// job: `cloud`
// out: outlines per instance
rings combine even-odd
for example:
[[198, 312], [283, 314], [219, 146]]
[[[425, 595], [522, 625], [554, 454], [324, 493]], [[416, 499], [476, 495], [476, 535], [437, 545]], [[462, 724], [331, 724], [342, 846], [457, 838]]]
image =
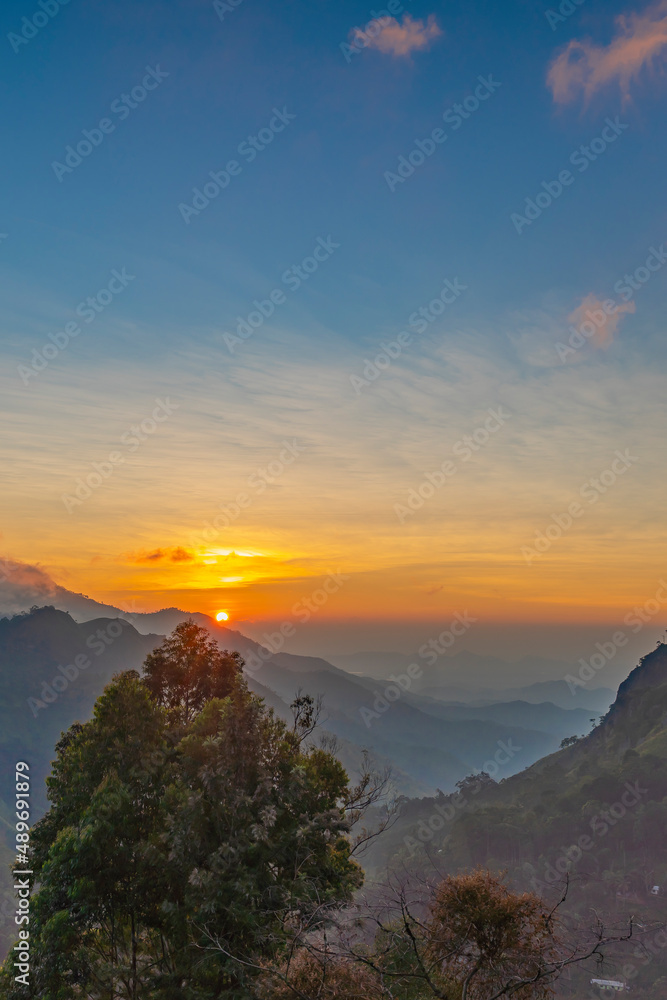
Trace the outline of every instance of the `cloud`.
[[189, 551], [181, 547], [176, 547], [172, 548], [161, 548], [148, 552], [129, 553], [126, 557], [129, 562], [139, 564], [149, 564], [166, 561], [177, 562], [189, 562], [194, 560], [194, 555]]
[[25, 609], [33, 604], [51, 602], [56, 596], [59, 589], [48, 573], [38, 566], [25, 563], [10, 559], [3, 559], [0, 564], [0, 609], [4, 613], [16, 613]]
[[616, 303], [609, 299], [605, 300], [608, 307], [615, 309], [610, 316], [604, 307], [604, 302], [593, 293], [588, 293], [567, 317], [568, 328], [564, 329], [563, 317], [566, 311], [561, 301], [548, 300], [543, 308], [525, 310], [512, 315], [513, 329], [508, 330], [507, 335], [521, 362], [535, 368], [560, 368], [564, 363], [573, 364], [583, 363], [590, 358], [590, 347], [606, 348], [612, 343], [624, 313], [635, 313], [635, 302]]
[[651, 66], [654, 60], [667, 44], [667, 0], [660, 0], [643, 12], [620, 16], [616, 19], [617, 33], [608, 46], [598, 46], [589, 41], [572, 40], [555, 59], [548, 70], [547, 81], [556, 103], [565, 104], [572, 102], [582, 92], [587, 103], [598, 90], [612, 83], [618, 83], [624, 98], [628, 98], [630, 85], [645, 66]]
[[590, 338], [590, 342], [594, 347], [606, 348], [611, 344], [623, 313], [635, 313], [635, 303], [631, 301], [623, 304], [617, 304], [614, 313], [609, 316], [604, 308], [603, 303], [592, 292], [583, 299], [581, 303], [568, 317], [568, 321], [580, 330], [585, 323], [589, 325], [582, 331], [585, 335], [587, 329], [591, 326], [595, 326], [595, 331]]
[[0, 558], [0, 615], [14, 615], [27, 611], [33, 606], [53, 606], [59, 610], [67, 611], [77, 620], [87, 620], [101, 614], [117, 614], [119, 610], [111, 606], [102, 604], [85, 596], [68, 590], [55, 582], [46, 570], [40, 566], [8, 558]]
[[519, 311], [511, 317], [516, 328], [508, 330], [507, 335], [516, 352], [518, 358], [524, 364], [539, 368], [557, 367], [562, 363], [553, 344], [562, 337], [562, 324], [553, 312], [557, 310], [545, 308]]
[[414, 20], [406, 12], [401, 25], [395, 18], [389, 17], [378, 18], [367, 25], [365, 32], [356, 27], [351, 33], [352, 44], [362, 47], [374, 48], [384, 53], [396, 56], [409, 56], [412, 52], [427, 48], [432, 40], [441, 35], [442, 31], [436, 22], [435, 15], [430, 15], [425, 23], [423, 20]]
[[169, 557], [172, 562], [182, 562], [191, 561], [195, 558], [192, 553], [181, 547], [178, 547], [171, 550]]

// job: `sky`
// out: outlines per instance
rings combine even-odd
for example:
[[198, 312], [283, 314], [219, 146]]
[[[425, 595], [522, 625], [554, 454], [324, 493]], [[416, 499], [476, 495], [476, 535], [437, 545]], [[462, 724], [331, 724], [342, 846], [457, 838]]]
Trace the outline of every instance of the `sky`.
[[665, 218], [664, 192], [667, 4], [491, 2], [413, 0], [375, 9], [358, 2], [270, 4], [264, 0], [176, 0], [160, 3], [7, 0], [2, 10], [0, 71], [5, 99], [0, 260], [2, 267], [2, 555], [17, 581], [34, 566], [71, 591], [145, 612], [169, 605], [227, 615], [239, 628], [285, 622], [351, 632], [347, 649], [380, 648], [389, 628], [415, 632], [466, 611], [502, 649], [507, 630], [544, 626], [556, 648], [561, 625], [603, 631], [660, 593], [665, 572], [663, 517]]

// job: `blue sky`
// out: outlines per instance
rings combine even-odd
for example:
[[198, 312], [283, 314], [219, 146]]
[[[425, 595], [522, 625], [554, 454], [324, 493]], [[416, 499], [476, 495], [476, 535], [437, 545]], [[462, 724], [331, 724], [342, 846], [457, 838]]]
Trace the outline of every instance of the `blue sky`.
[[[341, 48], [382, 9], [351, 2], [313, 4], [244, 0], [221, 18], [211, 2], [113, 3], [70, 1], [16, 53], [8, 37], [39, 5], [9, 0], [2, 9], [4, 115], [2, 282], [6, 309], [1, 331], [5, 416], [17, 427], [4, 456], [10, 483], [6, 543], [14, 557], [43, 562], [56, 577], [81, 590], [104, 586], [82, 558], [71, 561], [72, 518], [64, 520], [60, 495], [162, 392], [180, 399], [180, 415], [137, 466], [137, 478], [116, 483], [76, 515], [78, 538], [121, 534], [114, 546], [100, 546], [100, 570], [114, 576], [106, 595], [158, 587], [119, 571], [125, 551], [178, 542], [221, 498], [235, 494], [256, 461], [268, 461], [286, 434], [308, 435], [317, 460], [300, 482], [276, 487], [276, 506], [257, 515], [279, 552], [294, 551], [304, 512], [294, 498], [307, 498], [309, 523], [323, 527], [322, 553], [303, 542], [298, 557], [317, 563], [336, 547], [349, 554], [428, 466], [495, 403], [513, 404], [522, 422], [478, 482], [473, 505], [485, 525], [493, 521], [505, 480], [518, 490], [503, 517], [529, 539], [560, 502], [618, 448], [643, 441], [649, 449], [634, 488], [598, 537], [581, 542], [591, 567], [640, 495], [639, 530], [647, 546], [659, 505], [655, 452], [662, 435], [657, 371], [664, 358], [664, 274], [659, 271], [636, 294], [635, 308], [604, 333], [604, 351], [586, 346], [563, 365], [554, 352], [581, 304], [617, 297], [612, 287], [666, 237], [663, 188], [667, 140], [664, 129], [664, 2], [633, 8], [641, 19], [623, 27], [615, 17], [633, 12], [622, 3], [586, 0], [552, 30], [545, 2], [407, 2], [404, 10], [420, 25], [438, 25], [428, 43], [405, 55], [369, 45], [346, 60]], [[446, 278], [464, 283], [466, 291], [359, 400], [348, 377], [405, 327], [408, 316], [438, 295]], [[76, 304], [107, 286], [113, 270], [124, 269], [135, 278], [46, 369], [23, 386], [16, 370], [54, 332], [75, 319]], [[329, 237], [340, 245], [233, 356], [222, 337], [282, 283], [281, 275]], [[566, 167], [572, 152], [601, 134], [608, 118], [628, 126], [520, 236], [510, 218]], [[490, 76], [501, 85], [413, 173], [392, 192], [384, 175], [443, 122], [443, 114]], [[443, 519], [434, 515], [416, 541], [397, 540], [390, 567], [423, 565], [425, 551], [442, 548]], [[242, 165], [225, 190], [186, 224], [178, 207], [233, 158]], [[623, 32], [647, 33], [658, 39], [627, 80], [614, 69], [614, 48]], [[106, 116], [116, 126], [75, 169], [58, 179], [52, 165]], [[564, 69], [572, 97], [560, 101], [547, 73], [570, 43], [587, 68], [588, 89], [579, 86], [571, 63]], [[123, 121], [110, 107], [144, 78], [148, 66], [168, 74]], [[249, 163], [238, 146], [270, 123], [276, 108], [296, 117]], [[357, 519], [354, 493], [374, 485], [383, 499]], [[633, 596], [649, 595], [654, 584], [633, 571]], [[480, 580], [497, 556], [492, 542], [480, 556]], [[600, 607], [597, 571], [591, 570], [587, 600]], [[559, 594], [568, 582], [557, 568], [545, 590]], [[610, 603], [622, 608], [629, 595], [617, 594]], [[391, 550], [392, 524], [382, 545]], [[31, 533], [24, 515], [40, 523]]]
[[[339, 47], [354, 25], [364, 25], [372, 12], [358, 3], [280, 5], [245, 0], [220, 21], [211, 3], [133, 4], [70, 3], [15, 55], [7, 41], [2, 72], [6, 91], [12, 94], [3, 166], [5, 263], [39, 297], [61, 299], [64, 309], [100, 286], [110, 268], [124, 264], [137, 269], [137, 282], [118, 312], [161, 330], [122, 351], [179, 350], [184, 324], [218, 327], [273, 283], [286, 266], [306, 255], [317, 235], [332, 233], [343, 249], [313, 283], [289, 320], [303, 324], [308, 310], [337, 336], [363, 343], [429, 298], [443, 275], [459, 274], [473, 292], [458, 313], [461, 323], [538, 305], [550, 293], [573, 297], [616, 280], [662, 234], [656, 214], [664, 164], [664, 130], [650, 127], [662, 115], [663, 87], [648, 84], [626, 109], [612, 87], [588, 107], [556, 108], [544, 81], [549, 61], [570, 38], [588, 35], [603, 43], [613, 34], [612, 15], [624, 6], [589, 0], [552, 31], [540, 3], [409, 4], [413, 17], [435, 14], [444, 34], [429, 49], [402, 60], [363, 50], [347, 64]], [[619, 114], [631, 127], [520, 239], [508, 219], [567, 163], [570, 151], [598, 134], [606, 116]], [[203, 214], [186, 227], [176, 208], [196, 187], [234, 156], [239, 143], [268, 123], [275, 105], [298, 116]], [[393, 195], [382, 176], [440, 122], [443, 110], [470, 94], [479, 76], [491, 73], [503, 86]], [[58, 183], [50, 164], [106, 114], [113, 100], [142, 80], [145, 66], [159, 64], [170, 76], [73, 172]], [[3, 36], [16, 29], [31, 5], [9, 2], [3, 9]], [[115, 347], [98, 343], [100, 359]]]

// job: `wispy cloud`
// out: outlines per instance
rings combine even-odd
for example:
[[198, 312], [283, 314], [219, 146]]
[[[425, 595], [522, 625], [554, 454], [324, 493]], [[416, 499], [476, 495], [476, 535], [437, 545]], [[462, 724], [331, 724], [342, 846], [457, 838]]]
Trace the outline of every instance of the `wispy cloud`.
[[583, 299], [581, 303], [568, 317], [568, 321], [579, 329], [586, 323], [595, 328], [595, 333], [590, 337], [590, 342], [594, 347], [605, 348], [611, 344], [623, 314], [635, 312], [635, 303], [631, 302], [615, 305], [615, 311], [610, 315], [604, 308], [603, 303], [594, 293], [590, 293]]
[[436, 21], [435, 15], [430, 15], [427, 20], [413, 20], [410, 15], [406, 13], [401, 24], [394, 18], [386, 18], [379, 19], [373, 23], [379, 26], [379, 30], [372, 36], [369, 32], [363, 33], [360, 28], [355, 28], [351, 34], [352, 44], [363, 41], [364, 47], [376, 49], [384, 53], [396, 56], [409, 56], [412, 52], [426, 49], [432, 41], [443, 33]]
[[660, 0], [642, 12], [619, 16], [616, 20], [617, 33], [607, 46], [594, 44], [589, 40], [580, 41], [575, 39], [555, 58], [548, 71], [547, 82], [557, 104], [568, 104], [582, 94], [587, 103], [596, 92], [611, 84], [618, 84], [625, 99], [630, 96], [630, 85], [646, 66], [651, 67], [667, 45], [667, 0]]

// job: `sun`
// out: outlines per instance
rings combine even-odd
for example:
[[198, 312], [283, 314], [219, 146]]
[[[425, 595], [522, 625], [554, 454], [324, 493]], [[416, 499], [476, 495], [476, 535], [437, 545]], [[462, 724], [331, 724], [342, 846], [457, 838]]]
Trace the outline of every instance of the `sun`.
[[218, 611], [215, 616], [217, 621], [224, 621], [228, 620], [229, 616], [227, 612], [223, 611]]

